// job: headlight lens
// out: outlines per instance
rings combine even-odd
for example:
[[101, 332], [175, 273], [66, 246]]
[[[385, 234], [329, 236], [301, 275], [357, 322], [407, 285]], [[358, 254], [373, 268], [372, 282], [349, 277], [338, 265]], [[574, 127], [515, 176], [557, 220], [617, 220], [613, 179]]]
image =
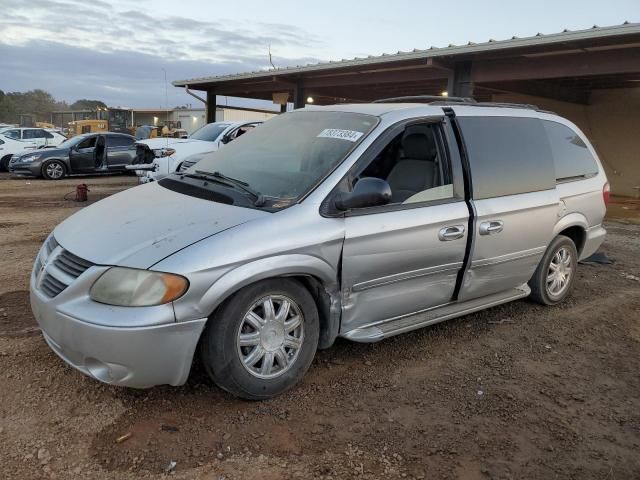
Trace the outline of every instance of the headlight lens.
[[20, 162], [25, 163], [29, 163], [37, 160], [40, 158], [40, 154], [33, 154], [31, 155], [25, 156], [20, 158]]
[[151, 306], [164, 304], [176, 300], [184, 294], [188, 287], [188, 280], [181, 276], [167, 273], [118, 267], [112, 267], [100, 276], [92, 286], [90, 292], [90, 297], [95, 301], [106, 304], [118, 306]]
[[156, 149], [154, 150], [154, 154], [156, 158], [160, 158], [169, 156], [173, 155], [176, 151], [175, 149], [171, 148], [162, 148], [160, 149]]

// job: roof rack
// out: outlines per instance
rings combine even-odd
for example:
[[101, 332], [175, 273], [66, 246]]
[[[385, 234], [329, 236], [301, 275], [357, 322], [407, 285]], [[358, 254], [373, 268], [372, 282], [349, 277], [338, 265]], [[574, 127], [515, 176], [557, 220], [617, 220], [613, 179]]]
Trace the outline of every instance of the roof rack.
[[475, 105], [480, 106], [492, 107], [515, 108], [528, 109], [535, 110], [539, 111], [541, 109], [537, 106], [532, 104], [524, 104], [504, 102], [479, 102]]
[[435, 102], [452, 103], [473, 104], [477, 103], [473, 98], [467, 97], [433, 96], [435, 95], [418, 95], [414, 96], [405, 96], [379, 99], [372, 102], [373, 103], [437, 103]]

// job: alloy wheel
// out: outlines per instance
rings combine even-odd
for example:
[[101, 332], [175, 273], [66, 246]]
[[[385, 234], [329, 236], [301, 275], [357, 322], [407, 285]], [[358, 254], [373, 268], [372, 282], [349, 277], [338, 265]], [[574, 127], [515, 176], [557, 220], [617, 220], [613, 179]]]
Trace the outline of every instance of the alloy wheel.
[[62, 178], [64, 174], [64, 170], [61, 164], [57, 162], [53, 162], [48, 164], [45, 168], [48, 177], [52, 179], [57, 179]]
[[252, 305], [244, 317], [237, 334], [237, 350], [243, 367], [252, 375], [258, 378], [265, 379], [275, 378], [287, 372], [295, 362], [302, 348], [304, 336], [304, 320], [300, 307], [291, 299], [282, 295], [269, 295], [262, 298]]
[[547, 292], [550, 296], [555, 297], [562, 295], [569, 285], [573, 271], [571, 264], [572, 264], [571, 252], [565, 247], [561, 247], [553, 256], [549, 264], [546, 281]]

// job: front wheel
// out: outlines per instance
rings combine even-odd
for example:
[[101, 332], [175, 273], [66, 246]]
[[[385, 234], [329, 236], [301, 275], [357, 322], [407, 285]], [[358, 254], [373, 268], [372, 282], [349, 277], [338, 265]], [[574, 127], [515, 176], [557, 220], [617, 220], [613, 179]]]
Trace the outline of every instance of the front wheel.
[[316, 305], [310, 293], [299, 283], [294, 280], [285, 278], [266, 280], [244, 288], [221, 306], [209, 321], [203, 335], [201, 357], [205, 370], [217, 385], [236, 396], [251, 400], [266, 399], [277, 395], [293, 387], [303, 376], [310, 366], [316, 352], [319, 335], [319, 320]]
[[65, 167], [63, 163], [57, 160], [52, 160], [43, 165], [42, 170], [42, 175], [44, 179], [51, 180], [57, 180], [61, 179], [65, 176], [66, 172]]
[[538, 303], [546, 305], [556, 305], [565, 299], [574, 283], [577, 267], [578, 254], [574, 242], [566, 236], [560, 235], [553, 240], [549, 246], [529, 283], [531, 290], [531, 298]]

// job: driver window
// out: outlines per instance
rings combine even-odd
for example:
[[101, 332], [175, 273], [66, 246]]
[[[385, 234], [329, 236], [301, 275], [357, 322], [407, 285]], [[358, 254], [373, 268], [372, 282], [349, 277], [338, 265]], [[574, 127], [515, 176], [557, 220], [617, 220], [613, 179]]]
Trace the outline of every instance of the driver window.
[[238, 128], [229, 135], [229, 140], [233, 140], [237, 138], [246, 133], [256, 127], [254, 126], [256, 125], [245, 125], [243, 126]]
[[445, 199], [454, 197], [451, 173], [448, 162], [440, 147], [440, 128], [438, 124], [414, 124], [407, 127], [387, 144], [377, 156], [369, 163], [355, 180], [365, 177], [376, 177], [387, 181], [391, 187], [392, 197], [390, 204], [407, 204]]
[[95, 137], [90, 137], [86, 139], [79, 143], [77, 148], [80, 149], [78, 150], [83, 149], [94, 148], [96, 143], [96, 139], [97, 137], [93, 136]]

